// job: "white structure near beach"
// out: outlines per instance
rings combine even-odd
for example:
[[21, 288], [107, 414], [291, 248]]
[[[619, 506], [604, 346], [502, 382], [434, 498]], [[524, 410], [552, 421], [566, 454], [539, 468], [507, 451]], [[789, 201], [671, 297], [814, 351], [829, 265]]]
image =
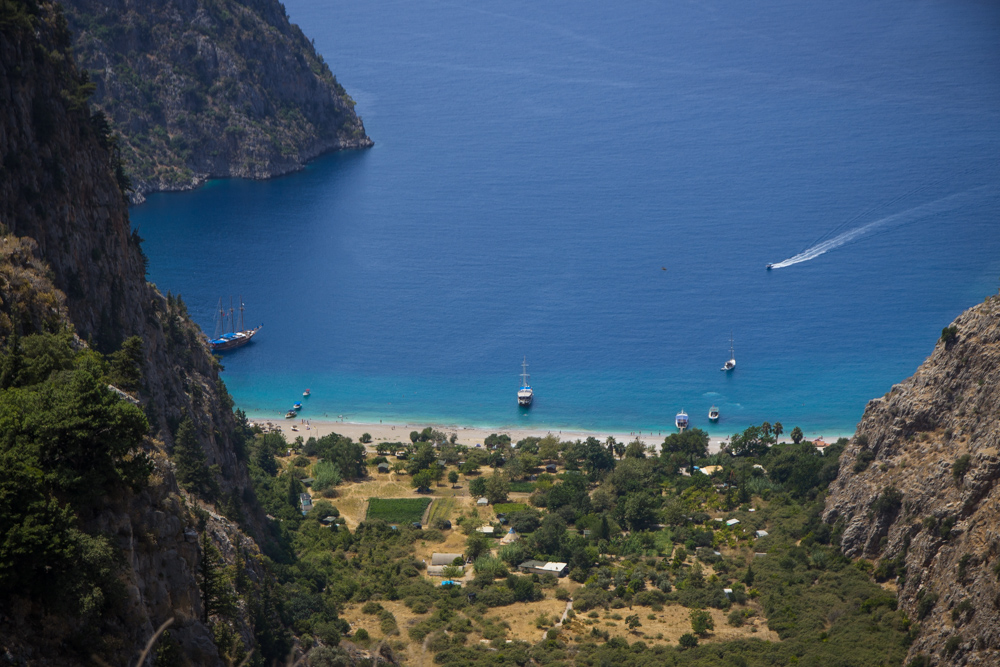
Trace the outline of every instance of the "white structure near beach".
[[520, 564], [518, 567], [521, 571], [538, 574], [554, 574], [561, 577], [566, 575], [568, 571], [568, 564], [559, 562], [546, 562], [534, 560], [529, 560]]
[[[433, 553], [431, 562], [427, 567], [427, 574], [430, 576], [444, 576], [444, 568], [453, 565], [456, 559], [464, 563], [464, 558], [462, 554], [456, 553]], [[458, 566], [462, 568], [464, 572], [464, 566]]]

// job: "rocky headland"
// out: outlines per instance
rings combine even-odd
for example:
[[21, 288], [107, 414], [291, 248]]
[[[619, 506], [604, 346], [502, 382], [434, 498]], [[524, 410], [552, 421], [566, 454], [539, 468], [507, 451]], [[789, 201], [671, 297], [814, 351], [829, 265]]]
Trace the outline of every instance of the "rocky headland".
[[826, 502], [825, 520], [841, 525], [843, 553], [872, 561], [876, 578], [898, 593], [899, 603], [916, 627], [908, 659], [915, 665], [1000, 665], [1000, 395], [1000, 297], [995, 296], [963, 313], [944, 331], [932, 354], [912, 377], [892, 387], [885, 396], [870, 401], [853, 439], [841, 458], [841, 469]]
[[122, 159], [132, 183], [132, 200], [139, 203], [149, 192], [193, 189], [209, 178], [232, 177], [262, 179], [298, 170], [309, 160], [325, 152], [373, 146], [352, 100], [298, 26], [291, 24], [282, 4], [276, 0], [63, 0], [77, 62], [93, 84], [93, 104], [103, 110], [122, 139]]

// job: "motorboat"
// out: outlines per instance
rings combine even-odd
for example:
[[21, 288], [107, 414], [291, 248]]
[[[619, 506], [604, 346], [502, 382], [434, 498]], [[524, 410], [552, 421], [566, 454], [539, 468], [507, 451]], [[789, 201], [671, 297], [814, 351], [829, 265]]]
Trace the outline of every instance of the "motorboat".
[[676, 427], [682, 431], [688, 427], [689, 423], [689, 417], [687, 413], [682, 409], [675, 417], [675, 423]]
[[709, 420], [713, 422], [717, 422], [720, 415], [719, 410], [717, 406], [713, 405], [710, 409], [708, 415]]

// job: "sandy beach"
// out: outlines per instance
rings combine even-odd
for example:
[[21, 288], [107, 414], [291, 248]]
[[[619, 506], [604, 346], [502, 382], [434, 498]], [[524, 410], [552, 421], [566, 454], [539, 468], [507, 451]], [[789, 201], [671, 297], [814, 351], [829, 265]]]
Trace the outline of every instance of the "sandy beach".
[[[327, 435], [334, 432], [359, 440], [365, 432], [372, 436], [372, 444], [380, 442], [409, 442], [409, 433], [415, 430], [420, 431], [429, 426], [449, 435], [456, 434], [458, 443], [472, 447], [483, 442], [486, 437], [494, 433], [508, 435], [514, 443], [528, 436], [542, 437], [551, 433], [563, 440], [585, 439], [592, 436], [602, 441], [611, 435], [621, 442], [630, 442], [638, 438], [648, 446], [658, 448], [666, 436], [676, 431], [607, 432], [576, 430], [495, 428], [419, 423], [366, 423], [310, 419], [303, 416], [298, 419], [257, 419], [252, 421], [263, 426], [269, 425], [280, 429], [290, 440], [300, 435], [305, 439]], [[727, 441], [729, 437], [710, 437], [709, 453], [718, 453]], [[822, 438], [828, 443], [833, 443], [844, 434], [815, 434], [805, 433], [806, 439]], [[787, 442], [787, 432], [781, 439]]]

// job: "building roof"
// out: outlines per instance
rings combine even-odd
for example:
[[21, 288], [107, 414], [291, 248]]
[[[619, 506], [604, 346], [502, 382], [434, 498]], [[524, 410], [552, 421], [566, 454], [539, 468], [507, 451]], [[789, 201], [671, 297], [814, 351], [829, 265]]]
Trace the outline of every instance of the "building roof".
[[443, 566], [452, 564], [456, 558], [462, 559], [464, 562], [464, 556], [460, 553], [432, 553], [431, 565], [438, 565]]
[[765, 537], [769, 535], [767, 531], [763, 530], [760, 530], [756, 531], [756, 536], [759, 537]]
[[567, 567], [568, 563], [554, 562], [546, 562], [534, 560], [529, 560], [520, 564], [518, 568], [527, 569], [536, 569], [556, 573], [560, 572]]
[[488, 505], [489, 503], [488, 499], [484, 497], [482, 497], [477, 500], [477, 505]]
[[735, 519], [730, 519], [726, 521], [726, 525], [728, 526], [732, 526], [740, 523], [740, 521], [739, 520], [734, 518]]
[[485, 534], [493, 534], [495, 530], [492, 525], [485, 525], [476, 529], [476, 531]]

